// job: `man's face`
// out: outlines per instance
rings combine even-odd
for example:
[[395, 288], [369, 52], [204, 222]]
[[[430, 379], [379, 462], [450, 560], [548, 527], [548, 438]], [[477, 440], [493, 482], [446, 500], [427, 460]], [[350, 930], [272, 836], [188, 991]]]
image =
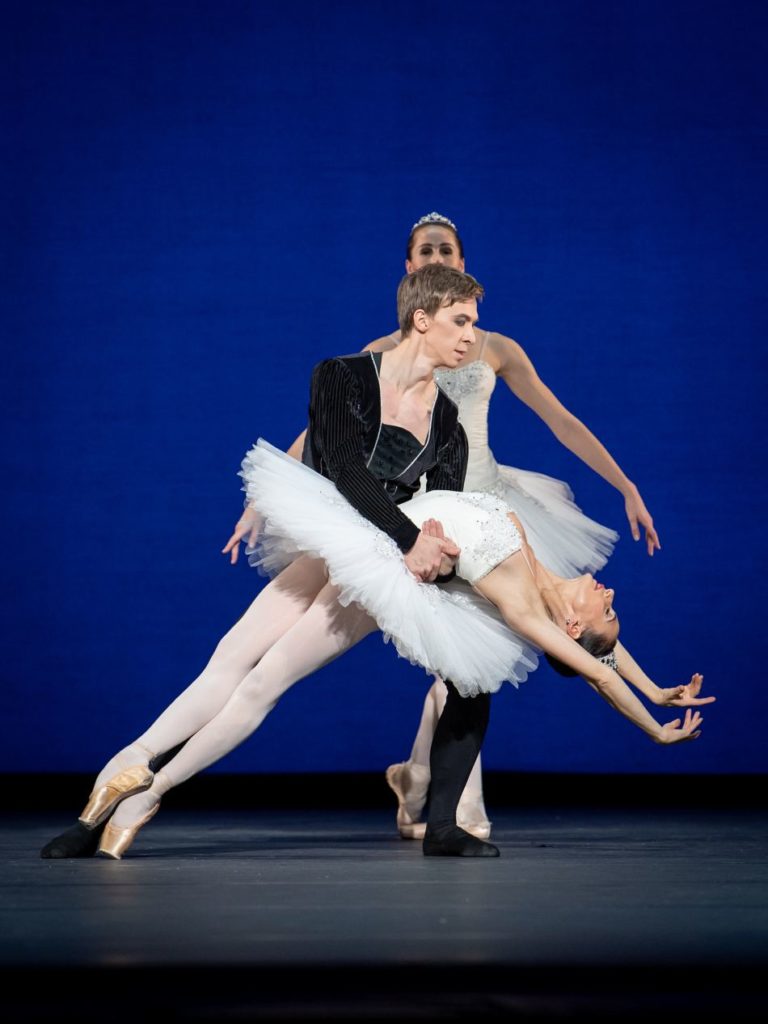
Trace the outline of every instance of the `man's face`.
[[478, 319], [476, 298], [442, 307], [431, 317], [427, 318], [428, 324], [424, 335], [424, 339], [438, 365], [453, 368], [460, 365], [469, 350], [476, 340], [474, 327]]

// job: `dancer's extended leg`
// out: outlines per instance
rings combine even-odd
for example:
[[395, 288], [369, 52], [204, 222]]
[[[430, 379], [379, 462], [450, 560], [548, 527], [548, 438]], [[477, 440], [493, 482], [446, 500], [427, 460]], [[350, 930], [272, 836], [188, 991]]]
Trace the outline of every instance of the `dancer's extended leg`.
[[242, 617], [219, 643], [204, 671], [159, 717], [145, 733], [110, 759], [98, 775], [89, 801], [78, 823], [46, 844], [40, 854], [45, 858], [63, 858], [89, 856], [94, 852], [102, 818], [109, 813], [124, 792], [148, 784], [152, 775], [147, 771], [145, 779], [140, 777], [142, 767], [155, 768], [168, 759], [167, 752], [185, 741], [219, 712], [238, 685], [271, 645], [301, 617], [327, 582], [324, 562], [304, 556], [298, 559], [273, 581], [263, 589]]
[[337, 589], [328, 583], [298, 621], [272, 645], [259, 662], [245, 677], [218, 714], [198, 731], [156, 777], [151, 788], [123, 801], [117, 809], [110, 824], [117, 829], [130, 828], [147, 815], [165, 792], [212, 764], [241, 743], [258, 727], [280, 698], [294, 683], [323, 666], [348, 649], [378, 626], [356, 606], [343, 607], [337, 604]]
[[155, 754], [168, 750], [186, 740], [215, 717], [247, 675], [276, 641], [298, 621], [327, 583], [324, 562], [304, 556], [293, 563], [261, 591], [241, 618], [220, 641], [204, 670], [169, 706], [135, 742], [117, 754], [102, 770], [96, 780], [97, 786], [130, 764], [145, 763]]

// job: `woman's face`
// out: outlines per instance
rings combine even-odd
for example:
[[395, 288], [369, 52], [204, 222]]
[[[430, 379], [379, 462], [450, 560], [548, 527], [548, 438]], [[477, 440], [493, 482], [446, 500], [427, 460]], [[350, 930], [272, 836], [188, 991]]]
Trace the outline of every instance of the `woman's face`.
[[407, 273], [411, 273], [431, 263], [440, 263], [464, 272], [464, 261], [460, 255], [456, 237], [451, 229], [440, 225], [425, 225], [415, 232], [411, 246], [410, 257], [405, 264]]
[[575, 630], [567, 629], [575, 639], [586, 629], [590, 629], [615, 643], [619, 630], [618, 618], [613, 607], [614, 591], [597, 582], [590, 573], [567, 581], [560, 591], [570, 608], [570, 614], [574, 621]]

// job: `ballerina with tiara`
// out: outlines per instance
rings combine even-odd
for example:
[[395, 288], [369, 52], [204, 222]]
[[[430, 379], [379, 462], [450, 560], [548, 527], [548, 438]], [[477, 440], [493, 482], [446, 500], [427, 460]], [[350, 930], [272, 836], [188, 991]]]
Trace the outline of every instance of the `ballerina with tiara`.
[[[567, 577], [602, 569], [619, 535], [584, 515], [574, 503], [569, 486], [547, 476], [498, 464], [488, 444], [488, 409], [497, 379], [502, 378], [514, 395], [535, 412], [563, 444], [622, 494], [633, 539], [638, 540], [643, 529], [649, 556], [661, 546], [653, 521], [637, 489], [596, 437], [559, 400], [541, 380], [528, 356], [517, 342], [497, 332], [476, 328], [477, 345], [457, 369], [438, 369], [435, 376], [441, 388], [457, 403], [460, 419], [469, 440], [469, 460], [464, 489], [494, 494], [510, 501], [525, 524], [530, 541], [547, 552], [549, 568]], [[408, 760], [389, 766], [385, 777], [398, 799], [397, 826], [402, 838], [422, 839], [425, 827], [421, 817], [429, 786], [429, 754], [433, 734], [445, 702], [446, 686], [438, 679], [425, 697], [420, 724]], [[454, 222], [434, 211], [416, 221], [407, 239], [405, 268], [408, 274], [434, 262], [464, 271], [464, 247]], [[481, 763], [478, 757], [459, 805], [458, 816], [463, 828], [481, 838], [488, 838], [492, 829], [483, 802]], [[368, 344], [367, 350], [378, 352], [391, 350], [401, 341], [399, 330]], [[254, 512], [245, 514], [234, 535], [246, 537]], [[303, 434], [289, 451], [300, 459]]]

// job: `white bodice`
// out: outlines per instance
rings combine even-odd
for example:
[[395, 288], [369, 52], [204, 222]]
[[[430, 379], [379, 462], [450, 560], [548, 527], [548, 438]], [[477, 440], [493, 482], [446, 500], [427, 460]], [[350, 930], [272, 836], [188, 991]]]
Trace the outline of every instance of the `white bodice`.
[[483, 359], [477, 359], [467, 364], [450, 370], [442, 368], [435, 370], [434, 377], [438, 385], [458, 406], [459, 418], [468, 438], [469, 452], [467, 473], [464, 487], [465, 491], [477, 491], [494, 492], [499, 480], [498, 466], [488, 444], [488, 413], [490, 400], [496, 384], [496, 375], [491, 366]]
[[504, 500], [487, 493], [442, 491], [436, 490], [424, 493], [401, 505], [402, 509], [419, 528], [426, 519], [434, 518], [442, 524], [446, 535], [455, 541], [462, 550], [456, 565], [457, 575], [472, 584], [483, 578], [494, 568], [521, 548], [521, 536], [517, 527], [508, 517], [511, 508]]

